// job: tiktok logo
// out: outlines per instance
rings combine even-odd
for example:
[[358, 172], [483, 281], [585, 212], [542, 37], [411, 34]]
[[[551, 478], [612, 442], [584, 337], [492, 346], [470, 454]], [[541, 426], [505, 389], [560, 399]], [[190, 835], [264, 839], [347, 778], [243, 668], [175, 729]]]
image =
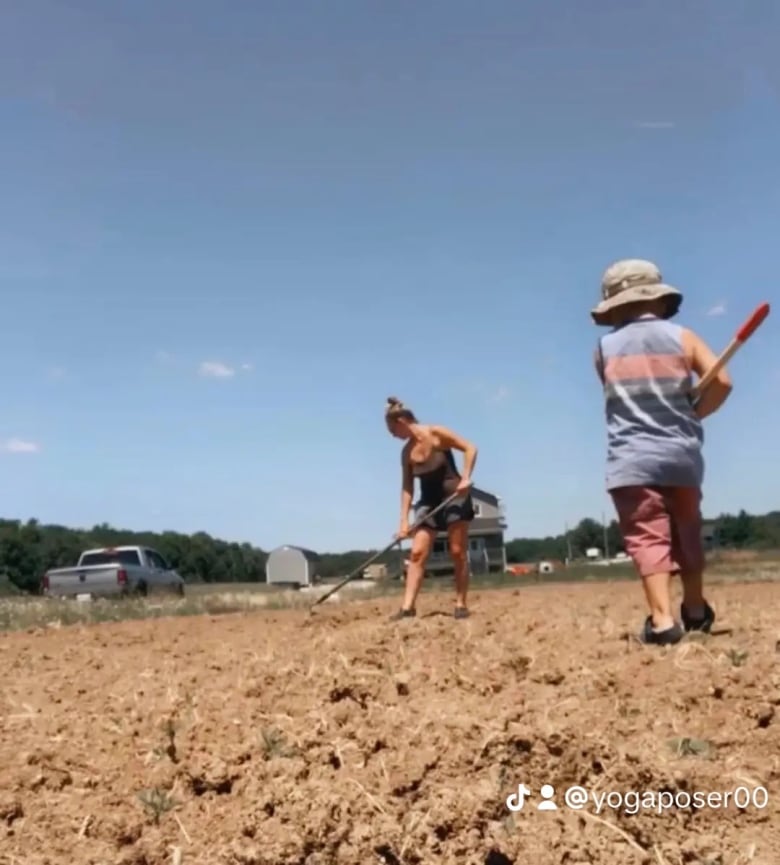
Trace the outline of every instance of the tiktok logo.
[[524, 784], [522, 783], [518, 785], [517, 792], [512, 794], [507, 797], [506, 802], [507, 808], [511, 811], [516, 812], [522, 810], [524, 806], [526, 797], [531, 796], [531, 790]]

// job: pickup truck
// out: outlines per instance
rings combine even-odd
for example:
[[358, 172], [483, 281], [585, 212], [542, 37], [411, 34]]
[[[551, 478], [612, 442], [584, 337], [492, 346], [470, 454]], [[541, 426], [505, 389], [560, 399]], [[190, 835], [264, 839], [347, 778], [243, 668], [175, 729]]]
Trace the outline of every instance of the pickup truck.
[[121, 546], [88, 550], [82, 553], [76, 567], [51, 569], [43, 575], [41, 587], [42, 594], [49, 597], [83, 597], [144, 596], [153, 592], [169, 592], [180, 596], [184, 595], [184, 580], [175, 570], [171, 569], [162, 556], [155, 550], [139, 546]]

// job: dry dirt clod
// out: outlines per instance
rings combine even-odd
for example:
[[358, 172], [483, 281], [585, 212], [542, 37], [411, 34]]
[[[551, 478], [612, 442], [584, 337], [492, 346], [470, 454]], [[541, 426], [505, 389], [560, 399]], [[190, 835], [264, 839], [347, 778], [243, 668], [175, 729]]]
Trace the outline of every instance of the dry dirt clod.
[[395, 678], [395, 683], [396, 691], [399, 696], [408, 696], [410, 693], [410, 685], [411, 677], [407, 674], [398, 674]]
[[8, 794], [0, 794], [0, 821], [4, 822], [9, 826], [15, 821], [24, 817], [24, 811], [21, 800]]

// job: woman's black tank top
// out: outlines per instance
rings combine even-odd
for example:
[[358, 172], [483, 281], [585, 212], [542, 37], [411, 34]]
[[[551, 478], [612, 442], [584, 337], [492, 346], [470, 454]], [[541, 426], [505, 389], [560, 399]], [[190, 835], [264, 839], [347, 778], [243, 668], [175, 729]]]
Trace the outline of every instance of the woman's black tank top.
[[441, 450], [435, 449], [429, 458], [423, 464], [412, 464], [413, 474], [420, 479], [421, 504], [437, 504], [455, 492], [457, 486], [461, 479], [451, 449]]

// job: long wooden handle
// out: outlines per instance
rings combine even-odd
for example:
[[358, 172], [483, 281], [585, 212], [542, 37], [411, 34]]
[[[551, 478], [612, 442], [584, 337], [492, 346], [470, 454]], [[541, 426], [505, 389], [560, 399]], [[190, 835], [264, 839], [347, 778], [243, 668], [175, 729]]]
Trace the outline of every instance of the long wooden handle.
[[770, 306], [767, 302], [759, 305], [737, 331], [734, 337], [718, 358], [716, 362], [697, 383], [692, 390], [693, 399], [698, 398], [735, 354], [754, 333], [767, 317], [770, 311]]
[[[345, 585], [354, 579], [361, 573], [371, 564], [383, 555], [392, 549], [403, 540], [396, 537], [383, 549], [376, 553], [357, 568], [341, 581], [320, 597], [312, 604], [312, 608], [325, 600]], [[457, 492], [451, 495], [430, 511], [425, 512], [410, 528], [410, 533], [421, 526], [424, 522], [444, 508], [453, 501], [465, 493]]]

